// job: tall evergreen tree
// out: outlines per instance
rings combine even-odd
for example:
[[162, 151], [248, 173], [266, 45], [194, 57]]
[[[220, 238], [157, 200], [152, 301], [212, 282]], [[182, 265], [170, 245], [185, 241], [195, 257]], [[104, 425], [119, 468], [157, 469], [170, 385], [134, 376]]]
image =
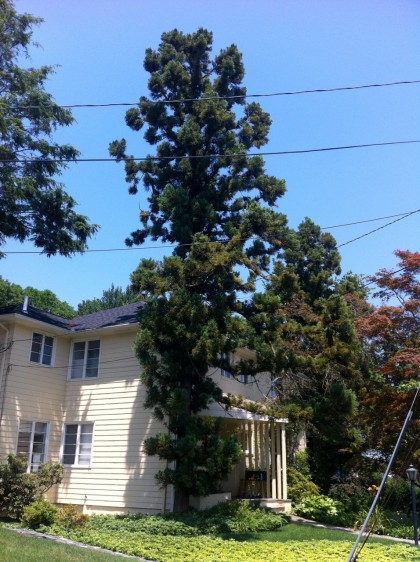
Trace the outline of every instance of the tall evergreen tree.
[[310, 219], [305, 219], [295, 232], [289, 233], [277, 258], [263, 293], [256, 293], [245, 307], [245, 314], [248, 320], [248, 346], [256, 350], [256, 360], [242, 363], [238, 368], [250, 374], [261, 372], [270, 373], [276, 397], [272, 404], [284, 413], [291, 412], [305, 420], [313, 475], [319, 485], [327, 492], [332, 475], [343, 469], [361, 444], [361, 436], [356, 422], [357, 404], [356, 393], [359, 389], [361, 375], [359, 367], [361, 351], [354, 327], [353, 313], [337, 283], [337, 276], [340, 272], [340, 257], [333, 236], [323, 233]]
[[[185, 508], [186, 494], [206, 494], [238, 459], [240, 451], [234, 440], [220, 438], [208, 421], [194, 416], [214, 400], [220, 400], [221, 392], [208, 375], [210, 365], [216, 364], [222, 353], [234, 347], [243, 326], [236, 313], [240, 307], [237, 292], [253, 290], [256, 276], [269, 268], [269, 257], [277, 250], [288, 231], [285, 216], [270, 209], [285, 191], [285, 182], [266, 174], [261, 156], [246, 156], [249, 150], [263, 146], [267, 141], [270, 119], [257, 103], [246, 103], [242, 57], [236, 46], [232, 45], [211, 59], [212, 34], [203, 28], [194, 33], [186, 35], [176, 29], [164, 34], [158, 50], [147, 49], [144, 66], [150, 74], [149, 84], [150, 98], [141, 97], [137, 108], [130, 109], [126, 115], [127, 126], [138, 132], [146, 125], [145, 138], [154, 147], [154, 155], [138, 163], [127, 152], [125, 139], [110, 143], [110, 154], [125, 162], [126, 177], [130, 193], [136, 193], [141, 182], [148, 193], [149, 208], [140, 212], [141, 228], [132, 232], [127, 241], [127, 245], [140, 244], [148, 237], [175, 244], [174, 255], [161, 263], [144, 259], [132, 277], [133, 285], [148, 302], [141, 316], [136, 351], [143, 366], [142, 377], [147, 389], [147, 404], [158, 418], [165, 420], [169, 432], [147, 440], [146, 450], [176, 464], [159, 474], [158, 479], [164, 485], [171, 483], [176, 486], [175, 509]], [[241, 277], [239, 266], [245, 267], [249, 274]]]
[[87, 240], [97, 229], [96, 225], [89, 224], [88, 219], [75, 211], [76, 202], [56, 179], [66, 166], [66, 161], [75, 158], [79, 152], [71, 145], [59, 145], [52, 140], [53, 132], [59, 127], [69, 125], [74, 121], [70, 111], [58, 106], [43, 87], [54, 67], [24, 68], [20, 66], [21, 57], [28, 54], [28, 49], [32, 44], [32, 28], [43, 20], [27, 14], [18, 14], [11, 0], [0, 0], [0, 192], [0, 246], [10, 237], [21, 241], [30, 240], [48, 256], [58, 253], [65, 256], [85, 250]]

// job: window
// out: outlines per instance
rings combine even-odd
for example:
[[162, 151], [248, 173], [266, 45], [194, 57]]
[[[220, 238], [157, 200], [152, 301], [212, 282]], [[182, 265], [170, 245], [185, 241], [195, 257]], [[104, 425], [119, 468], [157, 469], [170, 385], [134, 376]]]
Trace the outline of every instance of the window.
[[89, 466], [91, 462], [93, 429], [93, 423], [88, 423], [78, 424], [66, 424], [64, 430], [64, 437], [62, 455], [62, 463], [66, 465]]
[[249, 375], [245, 374], [240, 374], [238, 378], [239, 382], [243, 383], [244, 384], [248, 384], [249, 380]]
[[40, 422], [21, 420], [19, 426], [19, 430], [17, 448], [17, 456], [26, 459], [28, 463], [28, 472], [34, 472], [38, 471], [40, 465], [46, 461], [46, 455], [48, 431], [48, 423], [44, 422]]
[[82, 379], [97, 378], [99, 365], [100, 340], [94, 340], [86, 342], [76, 342], [73, 346], [73, 350], [70, 374], [70, 379]]
[[31, 352], [30, 357], [30, 361], [36, 363], [48, 366], [52, 364], [53, 349], [54, 339], [53, 337], [43, 335], [39, 333], [33, 333]]
[[[230, 365], [230, 354], [226, 353], [222, 353], [221, 358], [224, 365], [228, 366]], [[221, 376], [228, 379], [232, 378], [232, 375], [230, 371], [226, 369], [222, 368], [221, 369]]]

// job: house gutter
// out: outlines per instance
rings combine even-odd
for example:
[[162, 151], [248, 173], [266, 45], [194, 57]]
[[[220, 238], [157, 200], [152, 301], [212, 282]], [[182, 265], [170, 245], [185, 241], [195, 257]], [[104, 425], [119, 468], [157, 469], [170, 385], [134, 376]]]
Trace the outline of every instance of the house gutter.
[[8, 371], [8, 366], [6, 369], [6, 357], [8, 349], [9, 343], [9, 329], [0, 322], [0, 328], [6, 333], [5, 340], [5, 349], [1, 352], [2, 358], [1, 357], [0, 378], [0, 426], [2, 421], [3, 416], [4, 402], [5, 395], [6, 379]]

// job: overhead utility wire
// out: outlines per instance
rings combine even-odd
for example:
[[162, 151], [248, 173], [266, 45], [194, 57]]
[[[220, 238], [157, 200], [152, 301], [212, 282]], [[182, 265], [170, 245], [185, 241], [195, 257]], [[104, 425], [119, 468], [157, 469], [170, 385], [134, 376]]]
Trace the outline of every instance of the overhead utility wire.
[[381, 217], [375, 218], [359, 221], [354, 222], [335, 225], [324, 227], [320, 227], [322, 231], [323, 230], [327, 230], [349, 226], [366, 223], [373, 222], [390, 218], [399, 217], [407, 215], [408, 215], [412, 212], [404, 212], [406, 213], [401, 213], [388, 216]]
[[[85, 250], [81, 253], [99, 253], [123, 251], [139, 251], [180, 247], [189, 247], [213, 243], [227, 243], [232, 241], [230, 238], [225, 240], [212, 240], [204, 242], [197, 242], [180, 244], [178, 245], [172, 244], [135, 247], [111, 248]], [[390, 222], [380, 227], [342, 244], [338, 245], [337, 248], [351, 243], [359, 239], [367, 236], [390, 225], [416, 213], [420, 212], [420, 209], [401, 215], [393, 215], [396, 216], [400, 216], [400, 218]], [[5, 251], [1, 253], [6, 255], [17, 254], [42, 254], [42, 252], [34, 251]], [[259, 238], [252, 237], [248, 240], [256, 240]], [[239, 239], [236, 241], [244, 241], [249, 239]], [[338, 225], [335, 227], [344, 226], [348, 226], [346, 225]], [[357, 222], [355, 223], [348, 223], [351, 224], [360, 224]], [[362, 222], [371, 222], [369, 221], [359, 221]], [[324, 230], [329, 227], [323, 227]], [[373, 220], [381, 220], [379, 219], [370, 219]]]
[[416, 210], [411, 212], [397, 219], [368, 232], [355, 238], [344, 243], [338, 245], [337, 248], [339, 248], [365, 237], [371, 234], [387, 227], [410, 216], [419, 212], [420, 212], [420, 208]]
[[132, 162], [137, 161], [163, 161], [176, 161], [189, 159], [190, 160], [199, 160], [209, 158], [217, 158], [215, 159], [226, 158], [233, 159], [238, 157], [245, 158], [251, 158], [257, 156], [268, 156], [325, 152], [343, 150], [372, 147], [420, 143], [420, 140], [406, 140], [402, 141], [393, 141], [377, 143], [371, 143], [311, 149], [249, 153], [217, 154], [195, 155], [152, 156], [142, 157], [110, 158], [81, 158], [59, 159], [39, 159], [34, 158], [22, 159], [0, 159], [0, 163], [18, 164], [23, 163], [56, 163], [99, 162], [118, 162], [127, 160]]
[[[394, 82], [342, 87], [288, 91], [260, 94], [262, 93], [240, 95], [224, 96], [207, 96], [199, 98], [182, 98], [170, 100], [148, 100], [149, 103], [158, 104], [187, 103], [186, 102], [202, 101], [225, 100], [252, 98], [287, 96], [296, 95], [318, 93], [324, 93], [340, 91], [348, 91], [402, 85], [415, 84], [420, 83], [420, 80], [413, 80], [411, 81], [398, 81]], [[140, 102], [135, 102], [98, 103], [94, 104], [70, 104], [60, 105], [58, 106], [65, 109], [82, 108], [115, 107], [124, 106], [137, 106]], [[16, 105], [10, 109], [34, 109], [44, 107], [48, 107], [48, 103], [43, 105]]]

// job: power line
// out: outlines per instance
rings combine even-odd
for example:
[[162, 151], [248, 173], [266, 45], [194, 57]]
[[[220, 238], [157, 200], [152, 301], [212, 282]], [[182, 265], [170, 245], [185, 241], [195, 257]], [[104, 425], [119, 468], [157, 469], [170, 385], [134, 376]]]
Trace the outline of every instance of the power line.
[[[272, 97], [288, 96], [317, 93], [325, 93], [341, 91], [346, 91], [385, 87], [414, 84], [420, 83], [420, 80], [412, 80], [410, 81], [401, 81], [363, 85], [327, 88], [277, 92], [273, 93], [261, 93], [240, 95], [224, 96], [207, 96], [199, 98], [182, 98], [170, 100], [148, 100], [149, 103], [156, 104], [165, 104], [184, 103], [198, 101], [231, 100], [238, 99]], [[137, 106], [140, 102], [135, 102], [98, 103], [92, 104], [71, 104], [59, 105], [58, 107], [65, 109], [84, 108], [118, 107], [129, 106]], [[7, 106], [11, 109], [31, 109], [44, 108], [50, 105], [56, 106], [56, 104], [45, 104], [41, 105], [17, 105], [13, 107]]]
[[371, 143], [309, 149], [250, 153], [216, 154], [196, 155], [151, 156], [141, 157], [111, 158], [81, 158], [59, 159], [0, 159], [0, 163], [10, 164], [39, 163], [76, 163], [81, 162], [85, 163], [96, 162], [102, 162], [139, 161], [176, 161], [189, 159], [192, 160], [197, 160], [209, 158], [213, 158], [217, 159], [224, 158], [232, 159], [237, 158], [251, 158], [257, 156], [268, 156], [298, 154], [315, 153], [362, 148], [420, 143], [420, 140], [404, 140], [402, 141], [392, 141], [377, 143]]
[[402, 213], [381, 217], [375, 218], [359, 221], [330, 226], [324, 227], [320, 227], [322, 231], [323, 230], [327, 230], [349, 226], [366, 223], [373, 222], [386, 219], [391, 218], [409, 215], [412, 212], [404, 212], [406, 213]]
[[414, 214], [420, 212], [420, 208], [416, 210], [411, 212], [405, 215], [377, 228], [357, 237], [344, 243], [338, 245], [337, 248], [339, 248], [347, 245], [358, 240], [385, 228]]
[[[85, 250], [81, 253], [106, 253], [113, 252], [136, 251], [140, 251], [162, 249], [181, 247], [189, 247], [213, 243], [227, 243], [232, 241], [232, 239], [228, 239], [224, 240], [211, 240], [204, 242], [198, 242], [179, 244], [169, 244], [135, 247], [112, 248], [108, 248]], [[377, 231], [387, 227], [416, 213], [420, 212], [420, 209], [418, 209], [407, 213], [403, 213], [386, 217], [382, 217], [382, 219], [390, 218], [394, 216], [401, 217], [397, 219], [379, 227], [360, 236], [337, 246], [337, 248], [344, 246], [369, 235]], [[364, 221], [360, 221], [338, 225], [334, 227], [321, 227], [321, 230], [325, 230], [329, 228], [336, 228], [368, 222], [381, 220], [381, 217]], [[42, 254], [42, 252], [36, 251], [5, 251], [1, 253], [6, 255], [25, 254]], [[238, 241], [255, 240], [259, 238], [252, 237], [248, 239], [238, 239]]]

